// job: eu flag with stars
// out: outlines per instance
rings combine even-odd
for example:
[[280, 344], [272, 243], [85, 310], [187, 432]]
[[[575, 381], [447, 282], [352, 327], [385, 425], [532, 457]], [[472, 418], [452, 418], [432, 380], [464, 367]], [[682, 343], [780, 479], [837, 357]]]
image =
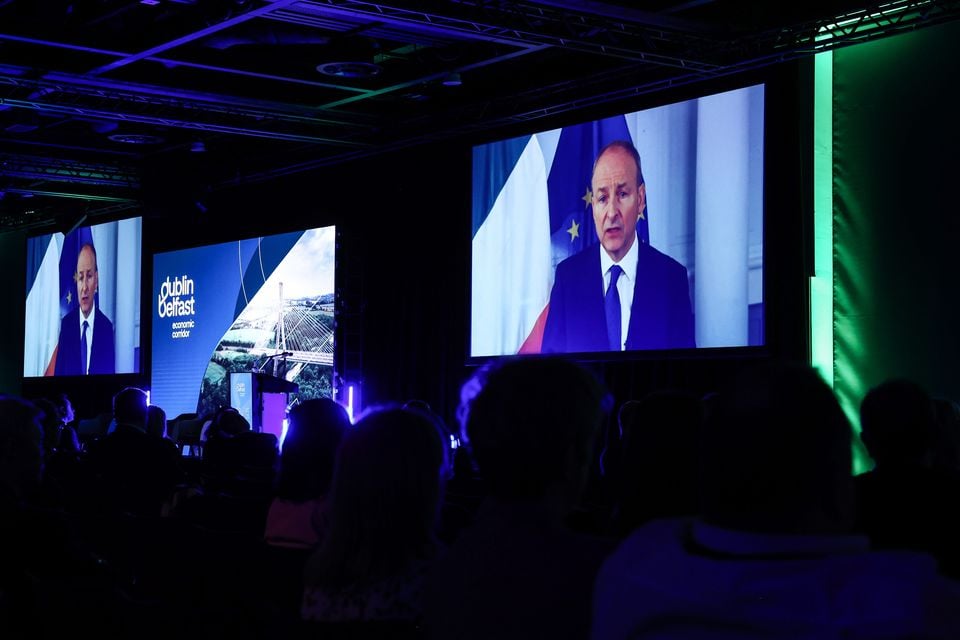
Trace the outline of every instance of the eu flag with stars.
[[[598, 243], [592, 215], [591, 181], [594, 162], [602, 147], [616, 140], [633, 141], [625, 117], [619, 116], [474, 148], [474, 180], [472, 266], [474, 275], [471, 306], [471, 356], [539, 352], [556, 265], [565, 258]], [[637, 230], [642, 242], [650, 241], [646, 218], [638, 221]]]
[[[554, 266], [564, 259], [599, 241], [593, 221], [591, 202], [591, 182], [593, 166], [599, 151], [609, 143], [617, 140], [632, 141], [624, 116], [620, 115], [602, 120], [564, 128], [561, 133], [548, 179], [548, 187], [552, 253]], [[649, 234], [647, 220], [645, 216], [637, 222], [637, 231], [642, 242], [649, 243]]]
[[[65, 237], [59, 263], [60, 281], [60, 317], [63, 317], [78, 305], [76, 282], [75, 278], [78, 258], [81, 247], [86, 244], [94, 246], [92, 233], [90, 227], [80, 227]], [[99, 297], [95, 294], [95, 302], [99, 307]]]

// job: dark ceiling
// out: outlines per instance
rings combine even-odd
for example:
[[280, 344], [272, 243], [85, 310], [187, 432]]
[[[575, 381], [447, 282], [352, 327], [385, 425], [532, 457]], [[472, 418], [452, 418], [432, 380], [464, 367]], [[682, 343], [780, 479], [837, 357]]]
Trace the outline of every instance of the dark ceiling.
[[626, 97], [745, 70], [960, 17], [960, 2], [748, 2], [728, 0], [655, 0], [642, 3], [563, 0], [518, 3], [472, 0], [383, 3], [335, 0], [0, 0], [0, 229], [35, 228], [53, 224], [63, 212], [105, 215], [138, 208], [165, 167], [189, 165], [207, 190], [229, 189], [428, 141], [534, 120]]

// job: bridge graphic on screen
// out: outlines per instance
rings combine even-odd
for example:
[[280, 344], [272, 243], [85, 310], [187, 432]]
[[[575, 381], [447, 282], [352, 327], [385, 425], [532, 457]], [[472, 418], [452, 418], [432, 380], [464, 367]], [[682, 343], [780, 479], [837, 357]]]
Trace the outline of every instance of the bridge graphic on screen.
[[[334, 306], [332, 302], [322, 303], [323, 297], [319, 297], [310, 304], [304, 299], [284, 300], [281, 282], [279, 311], [273, 318], [270, 334], [265, 332], [259, 342], [245, 351], [251, 355], [267, 359], [260, 364], [259, 371], [272, 366], [274, 375], [283, 375], [288, 379], [295, 379], [304, 365], [313, 364], [332, 366], [334, 342], [332, 322], [328, 324], [322, 321], [321, 316], [333, 316]], [[294, 363], [288, 370], [289, 363]]]

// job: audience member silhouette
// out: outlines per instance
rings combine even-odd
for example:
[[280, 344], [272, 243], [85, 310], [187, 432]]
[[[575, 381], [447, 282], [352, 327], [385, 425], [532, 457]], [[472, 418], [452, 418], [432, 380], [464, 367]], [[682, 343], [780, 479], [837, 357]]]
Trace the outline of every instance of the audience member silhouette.
[[284, 438], [275, 490], [267, 512], [259, 575], [252, 590], [256, 601], [253, 606], [261, 618], [260, 628], [273, 633], [288, 633], [298, 625], [304, 586], [303, 576], [306, 560], [321, 538], [326, 528], [330, 486], [337, 452], [342, 438], [350, 427], [349, 417], [344, 407], [329, 399], [311, 399], [298, 404], [289, 414], [289, 424]]
[[907, 380], [896, 379], [885, 382], [870, 390], [861, 403], [861, 438], [876, 465], [873, 470], [856, 478], [858, 501], [857, 529], [868, 535], [876, 548], [921, 550], [934, 555], [940, 563], [941, 571], [960, 579], [960, 525], [953, 511], [960, 500], [960, 479], [953, 473], [934, 468], [933, 461], [939, 434], [934, 404], [924, 388]]
[[594, 603], [593, 639], [600, 640], [631, 638], [948, 638], [960, 628], [960, 589], [937, 574], [933, 560], [925, 554], [870, 552], [868, 539], [849, 534], [853, 520], [850, 426], [828, 386], [808, 367], [770, 364], [743, 373], [718, 397], [702, 441], [702, 475], [703, 517], [697, 520], [677, 519], [653, 521], [633, 532], [604, 564], [597, 581]]
[[440, 500], [448, 462], [441, 427], [422, 412], [391, 408], [375, 410], [363, 417], [344, 437], [338, 454], [330, 496], [330, 525], [316, 552], [309, 558], [305, 573], [305, 590], [301, 614], [306, 621], [345, 624], [363, 630], [363, 637], [382, 632], [384, 637], [411, 635], [421, 616], [423, 579], [438, 550], [435, 534]]
[[267, 513], [273, 494], [278, 453], [278, 440], [272, 433], [251, 432], [250, 423], [234, 408], [223, 408], [215, 413], [201, 438], [203, 443], [199, 477], [193, 478], [194, 484], [180, 490], [175, 497], [173, 512], [182, 519], [212, 535], [238, 536], [258, 541], [262, 540]]
[[624, 425], [631, 424], [635, 421], [635, 417], [640, 405], [640, 400], [628, 400], [622, 404], [616, 414], [615, 428], [606, 429], [604, 448], [600, 456], [600, 465], [602, 474], [617, 484], [621, 468], [621, 461], [623, 454], [623, 442], [625, 429]]
[[43, 414], [34, 405], [10, 396], [0, 395], [0, 628], [13, 629], [15, 624], [24, 622], [22, 610], [29, 605], [27, 563], [22, 559], [23, 547], [29, 540], [22, 537], [24, 510], [39, 491], [43, 466], [42, 432], [41, 421]]
[[485, 493], [466, 448], [461, 446], [460, 438], [452, 431], [442, 417], [425, 400], [415, 398], [407, 400], [402, 406], [404, 409], [423, 413], [440, 427], [450, 463], [445, 485], [445, 491], [441, 507], [439, 526], [437, 533], [439, 539], [445, 545], [451, 543], [463, 528], [473, 521], [474, 515]]
[[43, 430], [43, 445], [45, 457], [48, 461], [58, 450], [76, 453], [80, 450], [76, 430], [68, 424], [74, 420], [74, 413], [68, 398], [64, 393], [50, 399], [44, 398], [35, 399], [33, 403], [43, 414], [41, 422]]
[[697, 482], [702, 409], [699, 399], [691, 394], [679, 391], [659, 391], [648, 395], [638, 402], [625, 404], [620, 413], [622, 447], [616, 491], [616, 508], [614, 516], [614, 532], [622, 537], [640, 525], [655, 518], [698, 514]]
[[265, 540], [270, 545], [300, 549], [311, 549], [317, 544], [324, 526], [326, 499], [330, 486], [337, 452], [342, 438], [350, 426], [349, 416], [342, 406], [330, 399], [310, 399], [296, 406], [289, 414], [289, 422], [281, 454], [275, 494], [267, 517]]
[[238, 410], [232, 407], [222, 407], [206, 418], [201, 435], [201, 440], [206, 442], [218, 437], [233, 437], [251, 431], [250, 423]]
[[422, 413], [440, 429], [448, 457], [451, 462], [447, 470], [449, 474], [448, 481], [452, 479], [454, 472], [452, 459], [455, 448], [459, 446], [459, 440], [441, 416], [427, 401], [416, 398], [408, 400], [402, 404], [402, 408], [406, 410]]
[[447, 424], [437, 411], [426, 401], [418, 398], [413, 398], [403, 403], [401, 407], [405, 410], [421, 413], [429, 420], [435, 424], [440, 431], [447, 454], [447, 458], [450, 463], [447, 467], [448, 476], [446, 480], [449, 482], [453, 477], [453, 455], [455, 447], [459, 445], [459, 440], [451, 431]]
[[41, 412], [40, 422], [42, 430], [42, 444], [45, 460], [49, 460], [58, 450], [63, 425], [57, 407], [53, 401], [45, 398], [37, 398], [32, 401], [34, 406]]
[[935, 398], [933, 402], [937, 429], [937, 440], [933, 455], [932, 466], [948, 474], [960, 474], [960, 405], [954, 401], [946, 398]]
[[403, 403], [402, 408], [416, 410], [430, 414], [435, 414], [434, 410], [428, 402], [422, 399], [416, 398], [412, 398]]
[[[42, 499], [49, 506], [61, 506], [71, 501], [70, 494], [73, 489], [74, 475], [77, 471], [79, 463], [78, 447], [72, 447], [70, 437], [66, 437], [67, 449], [61, 449], [61, 442], [64, 441], [63, 424], [59, 409], [53, 401], [45, 398], [34, 399], [33, 404], [40, 413], [40, 424], [42, 432], [42, 445], [44, 466]], [[41, 496], [35, 496], [39, 501]]]
[[0, 395], [0, 629], [4, 638], [60, 637], [69, 631], [92, 630], [108, 635], [102, 606], [98, 606], [106, 596], [88, 577], [93, 567], [84, 564], [87, 559], [60, 509], [47, 508], [43, 492], [42, 412], [33, 404], [12, 396]]
[[44, 413], [33, 404], [12, 396], [0, 395], [0, 628], [12, 631], [28, 622], [26, 615], [32, 605], [29, 574], [38, 551], [34, 535], [37, 531], [35, 519], [31, 517], [31, 507], [40, 490], [43, 467], [43, 432], [41, 424]]
[[178, 480], [178, 452], [173, 442], [147, 435], [148, 406], [145, 392], [135, 387], [127, 387], [114, 396], [113, 409], [116, 426], [113, 432], [90, 445], [89, 463], [96, 477], [100, 495], [106, 500], [104, 505], [108, 510], [150, 516], [159, 516], [163, 505], [170, 497]]
[[148, 408], [146, 426], [146, 432], [149, 436], [162, 439], [167, 436], [167, 420], [165, 411], [157, 405], [150, 405]]
[[59, 394], [53, 397], [53, 401], [56, 406], [61, 423], [61, 433], [58, 448], [61, 451], [80, 452], [80, 444], [78, 435], [74, 425], [75, 415], [72, 404], [66, 394]]
[[590, 475], [585, 491], [584, 503], [588, 508], [574, 514], [571, 523], [577, 530], [604, 535], [615, 533], [618, 508], [617, 503], [623, 468], [624, 444], [623, 437], [624, 429], [623, 425], [632, 422], [633, 416], [640, 404], [639, 400], [627, 400], [622, 404], [613, 417], [607, 420], [601, 432], [600, 445], [601, 449], [596, 462], [596, 467]]
[[219, 491], [272, 494], [278, 456], [278, 441], [274, 434], [253, 432], [248, 421], [235, 408], [225, 408], [217, 412], [206, 432], [203, 448], [203, 461], [208, 488]]
[[874, 387], [865, 396], [860, 406], [861, 438], [878, 467], [883, 466], [929, 466], [936, 432], [934, 407], [931, 398], [921, 386], [907, 380], [895, 379]]
[[42, 425], [43, 413], [34, 404], [12, 396], [0, 395], [0, 505], [5, 511], [20, 506], [30, 501], [39, 489], [43, 467], [43, 436]]
[[534, 360], [510, 359], [487, 365], [463, 385], [459, 415], [465, 435], [490, 494], [478, 512], [475, 522], [463, 530], [431, 576], [426, 599], [426, 627], [431, 638], [584, 638], [589, 628], [589, 598], [596, 571], [611, 547], [606, 541], [575, 533], [563, 524], [580, 499], [602, 422], [609, 408], [608, 395], [593, 375], [576, 364], [560, 359], [547, 358]]

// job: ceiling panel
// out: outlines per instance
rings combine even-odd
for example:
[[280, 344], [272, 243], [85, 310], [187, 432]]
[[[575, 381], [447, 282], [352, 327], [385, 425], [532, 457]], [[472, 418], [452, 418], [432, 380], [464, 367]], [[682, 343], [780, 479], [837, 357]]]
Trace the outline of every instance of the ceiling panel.
[[723, 0], [654, 1], [642, 3], [565, 0], [520, 3], [477, 0], [378, 3], [349, 0], [0, 0], [0, 228], [43, 227], [79, 209], [94, 217], [140, 206], [162, 180], [165, 166], [175, 173], [189, 167], [192, 181], [208, 190], [225, 189], [436, 139], [524, 122], [676, 84], [706, 79], [957, 18], [959, 2], [806, 2], [787, 5]]

